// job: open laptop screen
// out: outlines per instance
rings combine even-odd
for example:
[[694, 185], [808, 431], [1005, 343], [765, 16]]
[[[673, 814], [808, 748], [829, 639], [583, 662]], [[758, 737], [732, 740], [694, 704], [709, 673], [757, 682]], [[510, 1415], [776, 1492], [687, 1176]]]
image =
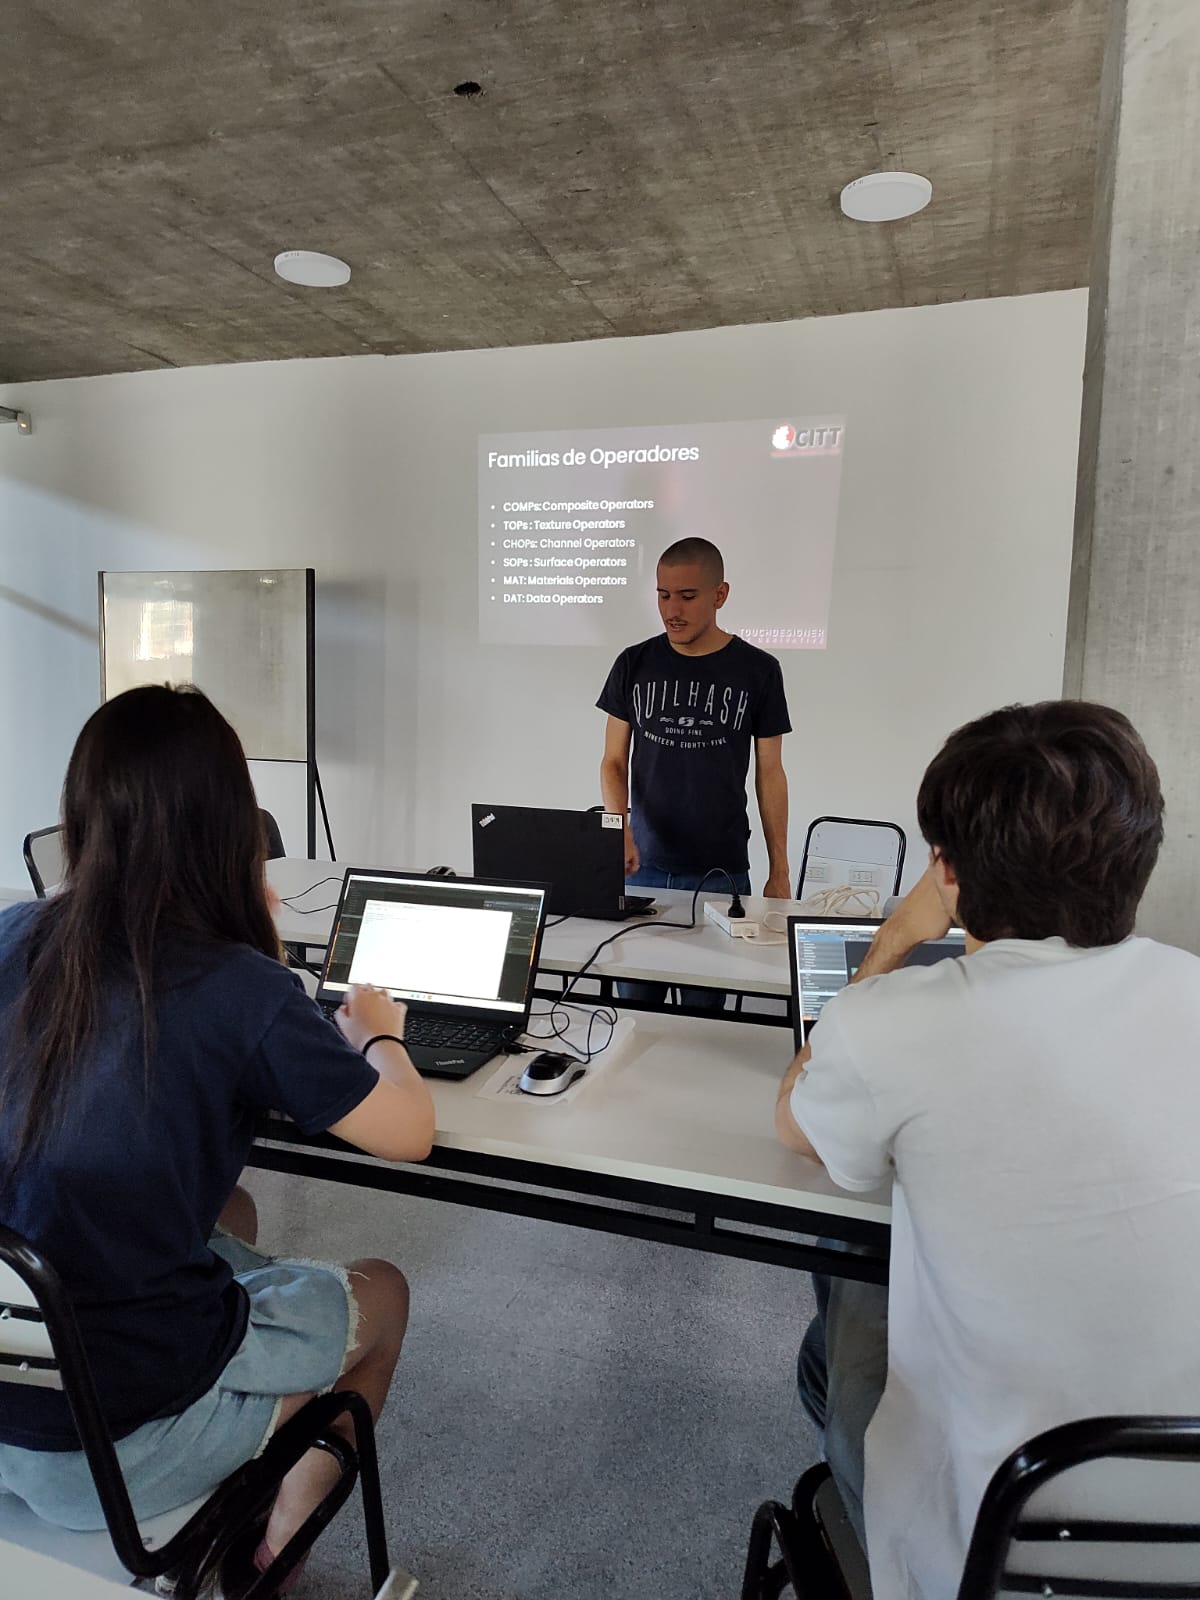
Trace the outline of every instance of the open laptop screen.
[[489, 1012], [518, 1019], [525, 1016], [545, 912], [546, 887], [349, 870], [346, 874], [318, 993], [320, 1000], [342, 996], [353, 983], [372, 984], [387, 990], [395, 998], [423, 1006]]
[[[789, 917], [789, 953], [791, 966], [793, 1022], [797, 1050], [806, 1042], [808, 1028], [818, 1019], [826, 1003], [852, 980], [867, 953], [880, 923], [879, 919], [818, 919]], [[928, 964], [965, 953], [965, 939], [961, 930], [952, 930], [945, 939], [923, 943], [911, 953], [905, 965]]]

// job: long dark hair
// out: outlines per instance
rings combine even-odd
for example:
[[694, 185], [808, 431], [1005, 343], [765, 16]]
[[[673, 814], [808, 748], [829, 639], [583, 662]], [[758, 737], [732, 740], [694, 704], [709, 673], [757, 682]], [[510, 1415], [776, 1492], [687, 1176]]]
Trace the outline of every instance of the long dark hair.
[[265, 893], [263, 825], [239, 738], [206, 696], [194, 689], [151, 686], [131, 690], [106, 703], [84, 724], [68, 764], [62, 803], [66, 870], [62, 888], [37, 914], [26, 950], [27, 982], [0, 1088], [0, 1103], [17, 1114], [7, 1159], [13, 1167], [63, 1121], [72, 1090], [99, 1035], [114, 984], [131, 984], [141, 1016], [142, 1046], [147, 1075], [156, 1039], [155, 1002], [165, 948], [240, 943], [279, 959], [280, 947]]

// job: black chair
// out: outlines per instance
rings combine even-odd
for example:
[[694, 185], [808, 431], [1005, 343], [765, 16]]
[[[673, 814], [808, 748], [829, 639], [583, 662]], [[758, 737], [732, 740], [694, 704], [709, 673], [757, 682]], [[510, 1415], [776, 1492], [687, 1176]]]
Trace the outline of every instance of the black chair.
[[[156, 1520], [153, 1538], [137, 1521], [96, 1391], [72, 1307], [60, 1278], [46, 1259], [16, 1232], [0, 1225], [0, 1406], [6, 1383], [59, 1388], [66, 1396], [94, 1482], [113, 1551], [126, 1571], [139, 1579], [171, 1574], [176, 1600], [194, 1600], [219, 1568], [236, 1540], [268, 1513], [282, 1479], [311, 1447], [332, 1455], [340, 1470], [336, 1482], [264, 1574], [246, 1590], [245, 1600], [268, 1600], [299, 1563], [360, 1481], [373, 1594], [387, 1580], [389, 1568], [372, 1419], [363, 1397], [346, 1389], [313, 1398], [275, 1432], [260, 1456], [236, 1469], [205, 1501]], [[47, 1526], [21, 1505], [42, 1534], [16, 1542], [37, 1543], [71, 1564], [73, 1541], [94, 1547], [99, 1536], [54, 1530], [52, 1543], [46, 1538]], [[345, 1414], [352, 1420], [353, 1446], [333, 1425]], [[75, 1563], [95, 1570], [95, 1563], [84, 1555]]]
[[815, 862], [810, 872], [810, 858], [815, 834], [821, 829], [821, 851], [834, 860], [860, 863], [877, 877], [880, 867], [891, 866], [890, 887], [886, 895], [879, 883], [872, 886], [881, 907], [887, 897], [898, 893], [903, 873], [907, 842], [905, 832], [898, 824], [871, 819], [822, 816], [811, 821], [806, 834], [795, 898], [800, 901], [818, 892], [832, 898], [829, 915], [864, 915], [864, 907], [856, 904], [856, 885], [831, 883], [825, 875], [818, 876]]
[[[1016, 1450], [995, 1472], [981, 1500], [957, 1593], [957, 1600], [995, 1600], [1000, 1595], [1078, 1596], [1085, 1600], [1196, 1600], [1200, 1595], [1200, 1436], [1200, 1417], [1127, 1416], [1086, 1419], [1049, 1429]], [[862, 1547], [845, 1548], [845, 1514], [825, 1463], [810, 1468], [796, 1483], [790, 1508], [769, 1500], [754, 1514], [741, 1600], [775, 1600], [789, 1585], [799, 1600], [858, 1600], [867, 1594]], [[1170, 1484], [1162, 1476], [1149, 1483], [1135, 1474], [1104, 1480], [1070, 1477], [1107, 1462], [1175, 1467]], [[1190, 1463], [1191, 1472], [1178, 1473], [1180, 1463]], [[1035, 1496], [1048, 1502], [1030, 1507]]]
[[264, 808], [260, 808], [260, 815], [262, 820], [266, 844], [266, 859], [271, 860], [285, 858], [286, 852], [279, 828], [273, 815]]
[[[1200, 1595], [1200, 1492], [1200, 1472], [1178, 1472], [1180, 1462], [1200, 1469], [1200, 1417], [1120, 1416], [1089, 1419], [1061, 1425], [1037, 1436], [1016, 1451], [996, 1470], [982, 1498], [958, 1591], [958, 1600], [990, 1600], [1001, 1593], [1167, 1600], [1193, 1600]], [[1119, 1496], [1124, 1516], [1079, 1515], [1066, 1504], [1087, 1502], [1089, 1511], [1116, 1507], [1114, 1494], [1079, 1483], [1071, 1494], [1067, 1475], [1098, 1462], [1175, 1463], [1171, 1485], [1161, 1478], [1140, 1493], [1152, 1514], [1130, 1516], [1132, 1495], [1138, 1492], [1137, 1474], [1124, 1478]], [[1029, 1514], [1031, 1498], [1048, 1485], [1054, 1485], [1046, 1499], [1062, 1499], [1060, 1516], [1038, 1506]], [[1173, 1499], [1186, 1516], [1169, 1516]]]
[[[61, 824], [27, 833], [23, 842], [23, 856], [37, 898], [44, 898], [58, 886], [64, 876], [65, 864]], [[285, 858], [286, 851], [277, 822], [271, 813], [263, 808], [259, 808], [263, 826], [266, 860]]]
[[[847, 1518], [828, 1466], [823, 1461], [808, 1469], [795, 1483], [790, 1507], [771, 1500], [761, 1504], [753, 1517], [740, 1600], [775, 1600], [788, 1589], [803, 1600], [871, 1600], [865, 1555]], [[778, 1546], [779, 1559], [772, 1561], [773, 1547]]]
[[44, 898], [61, 882], [66, 864], [62, 844], [62, 827], [57, 825], [28, 833], [23, 840], [22, 853], [37, 898]]

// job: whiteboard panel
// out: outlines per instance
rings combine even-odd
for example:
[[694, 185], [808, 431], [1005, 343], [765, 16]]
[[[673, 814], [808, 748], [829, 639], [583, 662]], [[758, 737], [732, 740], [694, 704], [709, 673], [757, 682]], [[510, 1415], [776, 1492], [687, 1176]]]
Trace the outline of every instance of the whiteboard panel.
[[308, 754], [308, 571], [296, 570], [100, 573], [102, 697], [107, 700], [128, 689], [149, 684], [192, 683], [204, 691], [234, 726], [250, 759], [304, 762]]

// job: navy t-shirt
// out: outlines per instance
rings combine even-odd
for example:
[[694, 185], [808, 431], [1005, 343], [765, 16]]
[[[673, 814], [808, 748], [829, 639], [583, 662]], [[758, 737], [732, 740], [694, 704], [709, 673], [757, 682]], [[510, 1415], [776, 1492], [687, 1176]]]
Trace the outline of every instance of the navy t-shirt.
[[641, 864], [668, 873], [701, 873], [720, 867], [733, 874], [747, 870], [749, 832], [746, 783], [752, 741], [791, 732], [780, 666], [775, 657], [735, 636], [717, 652], [692, 657], [675, 650], [663, 633], [623, 651], [614, 664], [597, 704], [602, 711], [631, 724], [630, 803], [632, 826]]
[[[211, 1253], [206, 1242], [247, 1161], [257, 1116], [270, 1108], [285, 1111], [307, 1133], [326, 1130], [357, 1106], [378, 1082], [377, 1074], [323, 1017], [295, 974], [246, 945], [167, 950], [157, 1006], [158, 1038], [146, 1087], [139, 1007], [130, 984], [114, 981], [98, 1045], [80, 1077], [63, 1127], [9, 1176], [2, 1157], [14, 1140], [11, 1110], [0, 1114], [0, 1219], [39, 1246], [63, 1279], [74, 1305], [106, 1418], [115, 1436], [122, 1437], [153, 1418], [178, 1414], [210, 1388], [244, 1337], [249, 1305], [228, 1264]], [[37, 1449], [77, 1449], [79, 1444], [61, 1393], [12, 1385], [0, 1387], [0, 1442]], [[42, 907], [39, 902], [0, 912], [0, 1069], [6, 1060], [25, 984], [25, 939]]]

